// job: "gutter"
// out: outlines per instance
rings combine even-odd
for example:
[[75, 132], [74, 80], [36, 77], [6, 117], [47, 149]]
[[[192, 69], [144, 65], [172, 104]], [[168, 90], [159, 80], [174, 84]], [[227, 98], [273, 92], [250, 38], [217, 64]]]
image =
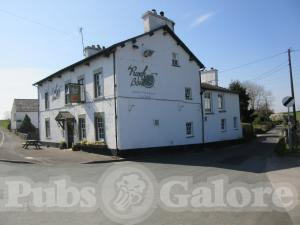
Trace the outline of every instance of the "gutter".
[[201, 103], [201, 118], [202, 124], [201, 122], [202, 134], [202, 145], [206, 144], [205, 143], [204, 136], [205, 129], [204, 128], [204, 117], [203, 102], [203, 97], [204, 91], [202, 89], [202, 84], [201, 86], [202, 82], [201, 75], [201, 70], [199, 70], [200, 87], [200, 91]]
[[40, 101], [39, 86], [35, 84], [32, 86], [35, 86], [37, 88], [38, 96], [38, 134], [39, 132], [38, 136], [39, 134], [38, 138], [40, 141], [40, 131], [41, 133], [40, 126]]
[[118, 119], [117, 112], [117, 98], [116, 93], [117, 95], [116, 90], [117, 86], [116, 81], [116, 62], [115, 51], [113, 51], [113, 69], [114, 91], [114, 104], [115, 120], [115, 134], [116, 150], [116, 154], [118, 150], [118, 134], [117, 119]]

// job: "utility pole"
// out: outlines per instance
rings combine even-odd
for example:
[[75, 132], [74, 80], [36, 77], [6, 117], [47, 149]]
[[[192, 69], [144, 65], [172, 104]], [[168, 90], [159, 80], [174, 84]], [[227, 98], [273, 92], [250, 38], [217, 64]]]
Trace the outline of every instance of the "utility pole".
[[[293, 77], [292, 72], [291, 57], [291, 50], [289, 47], [288, 52], [288, 59], [289, 67], [290, 79], [291, 93], [293, 98], [295, 99], [294, 92]], [[296, 107], [295, 105], [297, 104], [294, 104], [293, 107], [293, 111], [294, 123], [294, 127], [295, 127], [297, 123], [296, 116]]]

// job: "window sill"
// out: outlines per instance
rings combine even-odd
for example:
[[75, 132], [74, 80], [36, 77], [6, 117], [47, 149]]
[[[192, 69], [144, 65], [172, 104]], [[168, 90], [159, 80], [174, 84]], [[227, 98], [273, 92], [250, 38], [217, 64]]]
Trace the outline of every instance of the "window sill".
[[96, 97], [95, 96], [94, 101], [100, 101], [105, 99], [105, 97], [103, 96], [98, 96], [100, 97]]
[[219, 113], [225, 113], [226, 111], [227, 110], [221, 109], [219, 109]]
[[228, 130], [221, 130], [222, 133], [226, 132]]
[[186, 136], [186, 138], [194, 138], [194, 135], [188, 135], [190, 136]]
[[172, 64], [173, 67], [178, 67], [178, 68], [182, 66], [178, 65], [176, 65]]
[[212, 112], [205, 112], [206, 115], [211, 115], [215, 113]]
[[46, 137], [47, 140], [51, 140], [51, 137]]

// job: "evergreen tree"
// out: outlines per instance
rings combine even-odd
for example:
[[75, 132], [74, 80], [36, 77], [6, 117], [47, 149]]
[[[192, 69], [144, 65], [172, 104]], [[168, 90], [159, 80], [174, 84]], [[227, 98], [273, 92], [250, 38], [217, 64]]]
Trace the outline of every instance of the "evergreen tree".
[[253, 110], [251, 109], [249, 109], [249, 102], [250, 98], [246, 91], [246, 88], [242, 86], [241, 82], [237, 80], [236, 81], [232, 81], [229, 86], [229, 88], [230, 90], [238, 93], [239, 95], [240, 107], [241, 121], [251, 123], [253, 120], [252, 116]]
[[19, 132], [24, 133], [34, 133], [36, 130], [35, 126], [31, 123], [31, 121], [30, 117], [26, 114], [19, 129], [18, 130]]

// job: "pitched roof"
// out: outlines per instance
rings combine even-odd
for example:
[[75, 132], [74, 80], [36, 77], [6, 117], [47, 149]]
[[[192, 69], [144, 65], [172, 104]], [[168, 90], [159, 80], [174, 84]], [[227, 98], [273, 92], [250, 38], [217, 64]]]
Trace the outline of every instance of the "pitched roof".
[[39, 107], [38, 99], [14, 99], [14, 103], [13, 103], [15, 107], [16, 112], [38, 112], [38, 105]]
[[213, 85], [206, 83], [201, 83], [201, 88], [205, 90], [210, 90], [224, 92], [238, 94], [237, 92], [229, 90], [229, 89], [222, 87], [214, 85]]
[[205, 68], [205, 67], [202, 63], [191, 51], [170, 28], [166, 25], [159, 27], [150, 31], [137, 36], [131, 38], [112, 45], [109, 47], [104, 49], [93, 55], [68, 66], [62, 69], [43, 79], [33, 84], [34, 85], [38, 85], [47, 80], [59, 75], [64, 72], [70, 70], [74, 69], [75, 66], [81, 65], [90, 61], [91, 60], [100, 56], [107, 55], [115, 51], [116, 48], [120, 46], [124, 46], [124, 44], [131, 41], [135, 41], [136, 39], [147, 35], [151, 35], [155, 32], [162, 29], [167, 32], [176, 40], [177, 44], [181, 46], [189, 55], [191, 60], [194, 60], [200, 68]]

